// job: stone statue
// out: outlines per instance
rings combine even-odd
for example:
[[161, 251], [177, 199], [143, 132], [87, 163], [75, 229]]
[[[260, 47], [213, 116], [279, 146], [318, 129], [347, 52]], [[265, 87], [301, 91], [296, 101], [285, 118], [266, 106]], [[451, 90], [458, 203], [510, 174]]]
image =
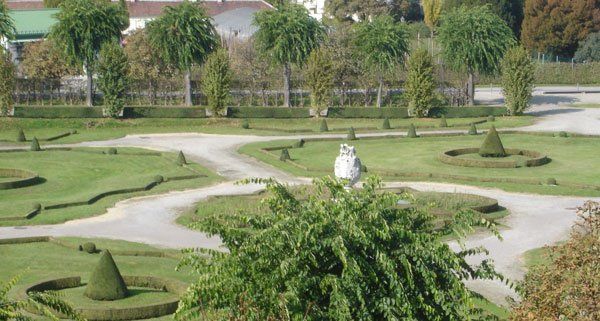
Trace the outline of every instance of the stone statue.
[[339, 156], [335, 159], [335, 175], [337, 178], [344, 179], [348, 180], [347, 189], [351, 188], [354, 185], [360, 180], [361, 174], [361, 163], [360, 159], [356, 156], [356, 152], [354, 147], [346, 144], [341, 144], [340, 148], [340, 152]]

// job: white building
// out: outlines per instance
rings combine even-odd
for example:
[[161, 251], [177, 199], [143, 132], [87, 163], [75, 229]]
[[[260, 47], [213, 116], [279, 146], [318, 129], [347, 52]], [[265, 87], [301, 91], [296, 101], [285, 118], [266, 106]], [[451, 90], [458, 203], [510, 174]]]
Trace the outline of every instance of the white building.
[[311, 16], [319, 20], [321, 20], [322, 19], [325, 12], [325, 4], [326, 0], [294, 0], [299, 4], [301, 4], [305, 6], [308, 10]]

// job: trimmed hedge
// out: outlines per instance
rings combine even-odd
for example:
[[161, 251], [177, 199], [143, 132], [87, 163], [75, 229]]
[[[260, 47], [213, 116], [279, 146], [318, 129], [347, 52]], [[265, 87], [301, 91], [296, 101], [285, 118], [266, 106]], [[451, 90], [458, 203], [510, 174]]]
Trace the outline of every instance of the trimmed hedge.
[[123, 111], [123, 117], [126, 118], [206, 118], [206, 109], [202, 107], [125, 107]]
[[429, 117], [440, 117], [443, 115], [447, 118], [459, 118], [476, 117], [497, 116], [501, 116], [506, 115], [506, 108], [502, 106], [475, 106], [473, 107], [436, 107], [432, 108], [429, 112]]
[[301, 118], [310, 118], [310, 108], [301, 108], [295, 107], [291, 108], [279, 107], [228, 107], [227, 113], [227, 117], [232, 118]]
[[327, 116], [329, 118], [393, 118], [408, 118], [409, 116], [407, 108], [399, 107], [385, 107], [381, 108], [363, 107], [356, 107], [340, 108], [337, 107], [333, 108], [329, 108]]
[[0, 182], [0, 190], [12, 189], [26, 187], [34, 185], [39, 183], [42, 181], [37, 174], [28, 171], [17, 169], [6, 169], [0, 168], [0, 176], [9, 177], [14, 177], [17, 179], [9, 181]]
[[14, 117], [29, 118], [104, 118], [102, 108], [98, 107], [76, 107], [54, 106], [43, 107], [37, 106], [14, 106]]
[[[438, 158], [442, 163], [465, 167], [496, 168], [516, 168], [520, 165], [515, 161], [500, 161], [484, 160], [461, 158], [455, 157], [457, 156], [469, 154], [477, 154], [480, 150], [477, 148], [465, 148], [461, 149], [456, 149], [447, 151], [440, 154]], [[520, 155], [531, 158], [524, 163], [525, 167], [533, 167], [545, 165], [551, 161], [547, 156], [535, 151], [516, 149], [506, 149], [507, 155]]]

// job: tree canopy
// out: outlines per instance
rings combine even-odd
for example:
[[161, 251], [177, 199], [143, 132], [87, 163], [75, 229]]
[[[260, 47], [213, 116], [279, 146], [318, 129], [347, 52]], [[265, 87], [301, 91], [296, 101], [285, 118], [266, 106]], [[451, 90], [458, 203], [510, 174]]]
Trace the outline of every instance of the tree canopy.
[[574, 56], [575, 61], [580, 62], [600, 62], [600, 32], [596, 32], [588, 35], [584, 41], [580, 42], [579, 47]]
[[67, 75], [76, 75], [80, 74], [81, 69], [76, 67], [70, 66], [63, 53], [58, 49], [56, 44], [52, 41], [46, 40], [35, 42], [29, 42], [24, 47], [22, 59], [20, 67], [26, 76], [33, 79], [60, 79]]
[[519, 37], [524, 14], [523, 10], [524, 4], [524, 0], [444, 0], [444, 4], [445, 10], [451, 10], [464, 5], [470, 7], [477, 6], [488, 5], [492, 11], [502, 18], [513, 31], [516, 37]]
[[[484, 249], [465, 249], [456, 253], [439, 238], [454, 229], [460, 239], [477, 222], [483, 222], [472, 212], [459, 212], [442, 229], [435, 229], [433, 222], [434, 217], [422, 208], [398, 208], [399, 195], [381, 191], [381, 179], [369, 177], [362, 189], [344, 190], [344, 182], [328, 178], [316, 179], [314, 191], [299, 195], [273, 180], [251, 180], [255, 183], [265, 183], [270, 197], [263, 201], [269, 212], [245, 221], [251, 228], [240, 230], [224, 227], [221, 234], [230, 253], [212, 253], [211, 259], [205, 260], [200, 253], [187, 257], [183, 263], [192, 265], [200, 276], [183, 297], [176, 315], [177, 320], [207, 319], [214, 320], [297, 320], [317, 321], [350, 320], [473, 320], [472, 302], [473, 296], [462, 281], [472, 278], [494, 278], [498, 276], [487, 259], [475, 267], [466, 262], [466, 256], [484, 252]], [[253, 228], [259, 229], [255, 233], [247, 232]]]
[[407, 21], [417, 21], [422, 19], [422, 14], [419, 0], [392, 0], [388, 1], [372, 0], [330, 0], [326, 2], [326, 11], [339, 21], [354, 21], [355, 18], [361, 21], [367, 20], [369, 17], [373, 17], [384, 14], [387, 14], [393, 17], [398, 21], [402, 20]]
[[8, 13], [8, 9], [6, 5], [5, 0], [0, 0], [0, 40], [3, 38], [12, 39], [15, 33], [15, 29], [14, 22]]
[[516, 46], [507, 51], [501, 63], [502, 74], [501, 83], [507, 109], [510, 115], [521, 115], [529, 105], [534, 87], [534, 80], [535, 66], [528, 51], [523, 46]]

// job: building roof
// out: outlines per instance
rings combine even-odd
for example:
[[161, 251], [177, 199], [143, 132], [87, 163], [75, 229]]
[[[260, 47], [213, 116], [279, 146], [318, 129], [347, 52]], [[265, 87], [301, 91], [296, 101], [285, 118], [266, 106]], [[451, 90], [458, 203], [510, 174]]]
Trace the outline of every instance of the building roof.
[[28, 10], [10, 11], [10, 15], [15, 23], [16, 35], [16, 41], [23, 41], [34, 40], [42, 38], [48, 33], [50, 28], [57, 20], [52, 16], [57, 13], [59, 9], [40, 9], [36, 10]]
[[226, 37], [237, 37], [244, 38], [249, 37], [257, 31], [257, 27], [252, 24], [254, 15], [259, 9], [245, 7], [227, 11], [213, 16], [215, 26], [219, 34]]

